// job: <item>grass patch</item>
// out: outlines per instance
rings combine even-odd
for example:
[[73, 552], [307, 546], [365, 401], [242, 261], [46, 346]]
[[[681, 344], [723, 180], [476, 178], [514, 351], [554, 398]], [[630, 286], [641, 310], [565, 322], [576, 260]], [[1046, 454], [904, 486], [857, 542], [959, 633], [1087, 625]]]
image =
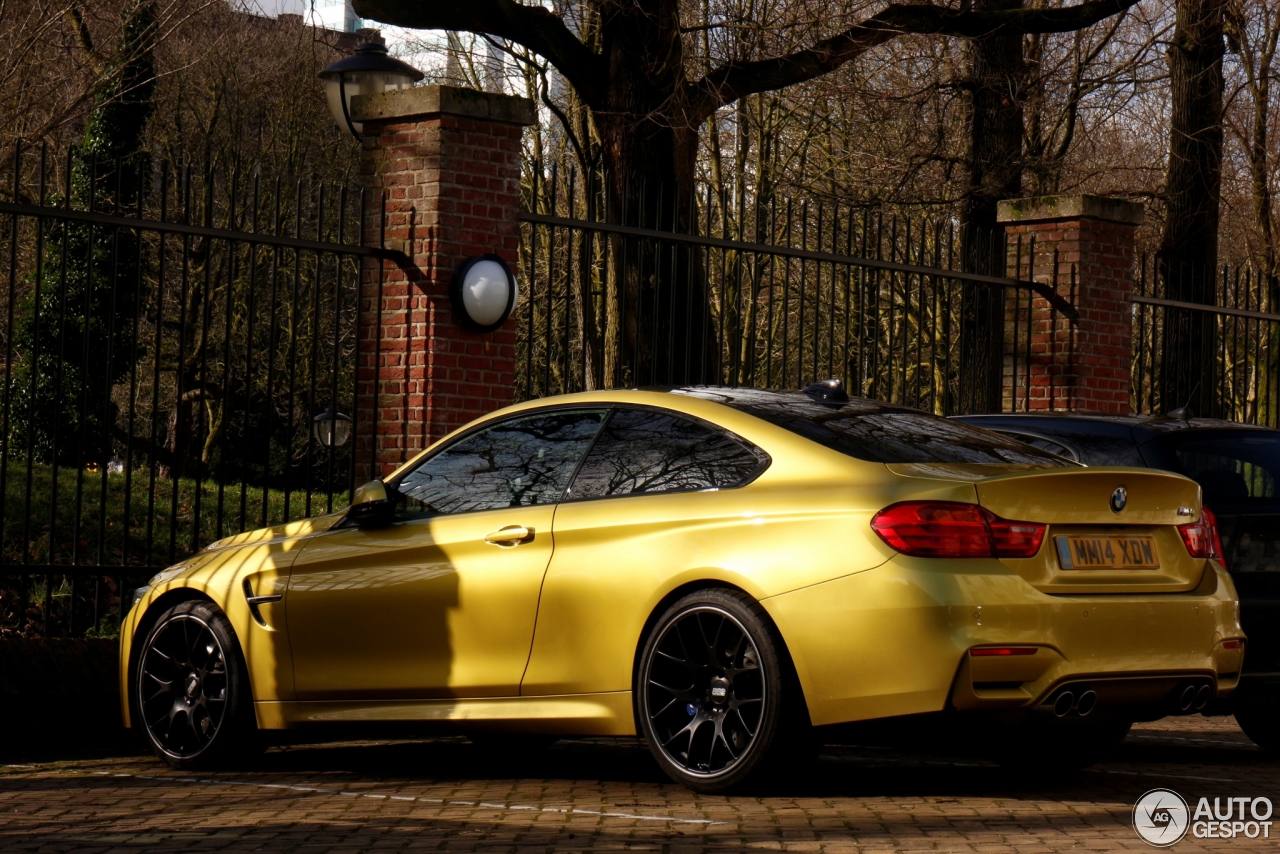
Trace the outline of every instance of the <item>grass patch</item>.
[[105, 473], [34, 464], [29, 472], [24, 461], [8, 460], [0, 515], [0, 564], [66, 564], [161, 567], [183, 558], [218, 539], [245, 530], [321, 514], [347, 506], [349, 493], [328, 494], [266, 489], [252, 485], [199, 482], [191, 479], [155, 480], [153, 492], [149, 472]]

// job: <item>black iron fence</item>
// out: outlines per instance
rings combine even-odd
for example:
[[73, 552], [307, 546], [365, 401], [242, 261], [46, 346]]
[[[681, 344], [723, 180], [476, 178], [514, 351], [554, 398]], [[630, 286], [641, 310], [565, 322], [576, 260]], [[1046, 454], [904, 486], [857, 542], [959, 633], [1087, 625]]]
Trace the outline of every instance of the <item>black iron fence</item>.
[[[522, 214], [522, 285], [528, 292], [518, 309], [518, 398], [529, 398], [588, 389], [692, 382], [764, 387], [798, 387], [822, 378], [839, 377], [852, 393], [945, 413], [1029, 409], [1034, 397], [1055, 397], [1055, 377], [1070, 363], [1073, 272], [1054, 263], [1052, 271], [1036, 270], [1034, 242], [1007, 244], [1002, 235], [961, 232], [953, 220], [926, 221], [877, 211], [775, 198], [747, 203], [704, 191], [676, 196], [640, 186], [631, 196], [590, 175], [582, 181], [570, 171], [533, 186]], [[1027, 281], [1006, 277], [1006, 267], [1026, 272]]]
[[[1248, 267], [1224, 266], [1215, 271], [1178, 270], [1174, 273], [1160, 271], [1152, 259], [1143, 257], [1137, 266], [1134, 299], [1132, 385], [1133, 410], [1142, 413], [1164, 413], [1188, 406], [1195, 415], [1280, 427], [1280, 307], [1277, 303], [1279, 283]], [[1199, 298], [1198, 302], [1182, 298], [1191, 294]]]
[[16, 152], [7, 192], [0, 191], [0, 515], [0, 633], [55, 634], [112, 633], [121, 614], [122, 595], [137, 581], [223, 536], [342, 507], [354, 480], [352, 443], [327, 447], [313, 428], [316, 415], [329, 410], [353, 417], [360, 264], [381, 250], [359, 246], [364, 197], [359, 191], [184, 164], [151, 163], [143, 155], [106, 162], [42, 150]]
[[[359, 244], [361, 222], [378, 213], [360, 191], [141, 158], [97, 162], [69, 153], [18, 150], [7, 186], [0, 189], [0, 634], [111, 634], [133, 584], [222, 536], [340, 508], [354, 484], [354, 443], [326, 446], [313, 426], [326, 411], [356, 417], [361, 267], [388, 252]], [[742, 200], [702, 191], [674, 197], [658, 188], [611, 189], [597, 178], [555, 173], [531, 188], [522, 222], [516, 397], [522, 399], [595, 388], [697, 383], [780, 388], [838, 376], [852, 392], [945, 414], [1070, 406], [1057, 380], [1074, 362], [1075, 269], [1002, 235], [963, 233], [956, 223], [784, 198]], [[1170, 391], [1198, 371], [1213, 394], [1204, 414], [1274, 424], [1280, 325], [1270, 284], [1245, 271], [1225, 270], [1213, 281], [1215, 307], [1182, 301], [1143, 263], [1134, 299], [1133, 405], [1139, 412], [1171, 409]]]

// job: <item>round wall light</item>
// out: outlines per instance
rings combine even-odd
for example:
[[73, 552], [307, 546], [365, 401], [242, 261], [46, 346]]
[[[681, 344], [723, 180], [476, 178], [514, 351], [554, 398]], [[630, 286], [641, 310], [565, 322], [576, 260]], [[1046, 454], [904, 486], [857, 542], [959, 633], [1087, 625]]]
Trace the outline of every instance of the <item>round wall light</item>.
[[518, 298], [518, 284], [507, 263], [494, 253], [465, 259], [455, 271], [451, 282], [450, 295], [455, 314], [466, 329], [478, 332], [492, 332], [501, 327], [513, 311]]

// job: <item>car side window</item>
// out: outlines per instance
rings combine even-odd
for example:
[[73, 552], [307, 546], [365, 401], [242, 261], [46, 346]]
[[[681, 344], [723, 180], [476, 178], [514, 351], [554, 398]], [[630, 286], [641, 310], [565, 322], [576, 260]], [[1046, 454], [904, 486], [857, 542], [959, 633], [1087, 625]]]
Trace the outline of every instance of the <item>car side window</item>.
[[1262, 502], [1275, 503], [1280, 497], [1280, 434], [1270, 431], [1243, 429], [1201, 429], [1166, 434], [1142, 446], [1142, 452], [1151, 465], [1185, 474], [1200, 483], [1204, 493], [1204, 501], [1216, 510], [1223, 507]]
[[457, 440], [431, 456], [393, 485], [403, 498], [398, 516], [400, 520], [558, 502], [581, 459], [599, 430], [608, 410], [590, 410], [543, 413], [505, 420]]
[[614, 412], [605, 424], [565, 498], [569, 500], [638, 494], [728, 488], [744, 484], [755, 477], [769, 460], [763, 452], [722, 430], [673, 414], [650, 410], [621, 409]]

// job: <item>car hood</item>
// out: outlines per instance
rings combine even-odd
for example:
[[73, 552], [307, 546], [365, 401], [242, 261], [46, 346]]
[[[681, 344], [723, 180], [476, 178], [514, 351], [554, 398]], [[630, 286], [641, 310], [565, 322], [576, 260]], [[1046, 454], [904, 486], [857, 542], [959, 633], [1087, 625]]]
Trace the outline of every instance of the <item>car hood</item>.
[[326, 531], [331, 528], [345, 516], [346, 509], [338, 512], [244, 532], [218, 540], [206, 547], [202, 552], [213, 552], [242, 547], [264, 545]]
[[238, 559], [235, 553], [261, 549], [264, 555], [272, 552], [297, 550], [297, 547], [280, 546], [286, 542], [329, 530], [346, 515], [344, 511], [253, 530], [230, 536], [216, 541], [195, 554], [159, 572], [150, 579], [148, 584], [153, 587], [165, 584], [197, 570], [220, 566]]

